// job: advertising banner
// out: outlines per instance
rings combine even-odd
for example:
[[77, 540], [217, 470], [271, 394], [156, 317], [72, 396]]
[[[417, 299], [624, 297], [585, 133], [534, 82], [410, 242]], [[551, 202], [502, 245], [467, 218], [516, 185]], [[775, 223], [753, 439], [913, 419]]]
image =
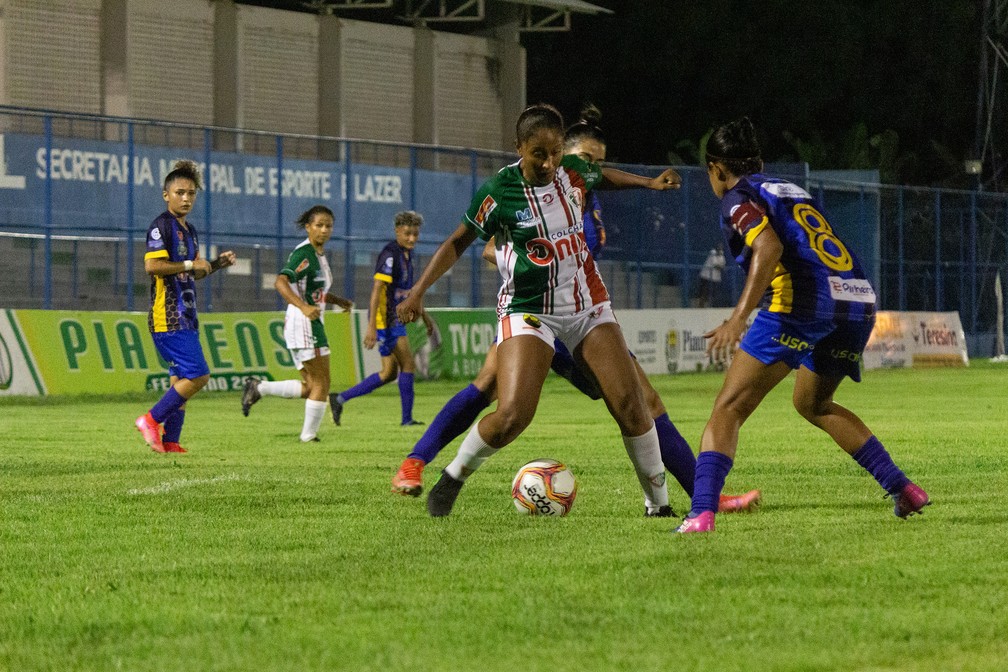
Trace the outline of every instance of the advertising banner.
[[[474, 309], [435, 308], [426, 310], [437, 327], [429, 338], [422, 320], [407, 325], [407, 332], [416, 363], [416, 379], [421, 380], [446, 379], [469, 380], [477, 375], [495, 338], [497, 321], [495, 310], [489, 309]], [[381, 369], [381, 360], [377, 347], [369, 350], [363, 347], [363, 339], [368, 323], [367, 310], [353, 310], [356, 370], [359, 380]]]
[[961, 367], [969, 364], [964, 332], [958, 312], [911, 312], [879, 311], [876, 324], [863, 356], [865, 369], [915, 367]]
[[[169, 382], [166, 365], [157, 354], [148, 330], [146, 313], [24, 310], [7, 310], [0, 321], [2, 361], [0, 372], [8, 381], [5, 388], [0, 384], [0, 394], [59, 394], [114, 393], [145, 390], [160, 391], [167, 389]], [[200, 316], [200, 340], [212, 374], [206, 390], [241, 390], [244, 378], [250, 375], [270, 380], [299, 378], [283, 339], [283, 314], [278, 312], [212, 313]], [[327, 314], [326, 327], [331, 349], [331, 374], [334, 387], [349, 385], [355, 381], [348, 313]]]
[[732, 308], [707, 308], [703, 309], [666, 309], [617, 311], [617, 316], [629, 348], [645, 372], [650, 375], [709, 370], [711, 366], [706, 353], [706, 341], [703, 334], [722, 323], [732, 312]]

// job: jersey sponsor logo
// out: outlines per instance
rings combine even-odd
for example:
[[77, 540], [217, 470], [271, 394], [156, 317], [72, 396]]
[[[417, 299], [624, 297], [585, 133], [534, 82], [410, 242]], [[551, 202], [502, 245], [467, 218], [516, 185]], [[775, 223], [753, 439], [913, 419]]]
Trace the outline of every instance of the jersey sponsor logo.
[[525, 228], [537, 227], [542, 223], [542, 219], [540, 217], [533, 215], [531, 208], [530, 207], [522, 210], [516, 210], [515, 213], [516, 224], [518, 227]]
[[534, 264], [540, 266], [549, 266], [557, 255], [551, 242], [543, 238], [535, 238], [525, 243], [528, 259]]
[[300, 273], [308, 268], [310, 263], [308, 259], [304, 259], [295, 269], [295, 273]]
[[160, 231], [158, 228], [154, 228], [151, 232], [151, 239], [155, 241], [160, 241], [162, 236]]
[[834, 300], [864, 303], [875, 303], [876, 297], [875, 293], [869, 281], [865, 279], [845, 279], [835, 276], [830, 276], [828, 280], [831, 296]]
[[539, 266], [549, 266], [555, 260], [561, 262], [570, 257], [581, 254], [587, 251], [587, 246], [582, 235], [575, 231], [553, 242], [544, 238], [536, 238], [526, 242], [525, 247], [529, 261]]
[[765, 210], [758, 204], [752, 201], [748, 201], [745, 203], [734, 206], [730, 209], [729, 214], [733, 228], [743, 235], [747, 229], [755, 225], [760, 223], [765, 215]]
[[554, 202], [554, 197], [552, 193], [547, 193], [542, 196], [542, 200], [543, 200], [545, 204], [550, 205]]
[[481, 204], [477, 212], [474, 220], [477, 225], [482, 226], [493, 210], [497, 207], [497, 203], [492, 197], [488, 195]]
[[763, 184], [762, 188], [769, 193], [779, 198], [812, 200], [812, 196], [808, 192], [794, 184], [786, 182], [768, 182]]

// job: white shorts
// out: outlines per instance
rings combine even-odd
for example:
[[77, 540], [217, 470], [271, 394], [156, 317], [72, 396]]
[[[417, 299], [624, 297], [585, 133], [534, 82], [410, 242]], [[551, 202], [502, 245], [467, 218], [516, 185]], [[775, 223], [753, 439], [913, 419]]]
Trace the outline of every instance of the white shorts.
[[561, 340], [568, 348], [572, 352], [588, 333], [597, 326], [609, 323], [618, 323], [614, 315], [610, 302], [606, 301], [578, 314], [565, 316], [523, 313], [516, 313], [505, 316], [498, 322], [497, 342], [500, 343], [509, 338], [526, 334], [536, 336], [553, 348], [555, 339]]
[[321, 348], [310, 348], [288, 349], [291, 355], [296, 369], [300, 371], [304, 366], [304, 362], [309, 361], [317, 357], [330, 355], [330, 347], [323, 347]]

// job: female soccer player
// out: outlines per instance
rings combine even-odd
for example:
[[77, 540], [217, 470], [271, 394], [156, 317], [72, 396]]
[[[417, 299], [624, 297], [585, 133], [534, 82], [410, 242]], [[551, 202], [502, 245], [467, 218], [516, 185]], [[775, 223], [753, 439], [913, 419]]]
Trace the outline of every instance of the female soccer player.
[[601, 167], [565, 153], [563, 116], [552, 106], [540, 104], [524, 109], [516, 124], [519, 161], [502, 169], [478, 190], [460, 226], [442, 243], [410, 293], [396, 309], [401, 321], [410, 322], [422, 313], [424, 292], [453, 265], [476, 237], [495, 240], [497, 265], [504, 281], [498, 295], [497, 409], [475, 424], [427, 498], [428, 512], [433, 516], [448, 516], [465, 480], [492, 454], [515, 439], [531, 421], [554, 354], [553, 341], [557, 337], [584, 362], [600, 384], [602, 396], [617, 423], [651, 511], [669, 506], [655, 425], [647, 409], [624, 339], [612, 311], [605, 286], [583, 239], [581, 216], [587, 192], [596, 187], [669, 189], [681, 186], [680, 177], [670, 168], [654, 179]]
[[[497, 367], [496, 342], [488, 351], [484, 364], [476, 378], [447, 402], [402, 464], [392, 480], [392, 491], [406, 495], [419, 496], [422, 492], [422, 470], [450, 442], [468, 428], [496, 396]], [[658, 393], [635, 358], [633, 362], [648, 407], [657, 429], [661, 456], [664, 466], [677, 480], [690, 497], [693, 493], [696, 459], [689, 445], [672, 422]], [[580, 119], [566, 130], [564, 152], [578, 156], [587, 163], [602, 164], [606, 155], [606, 142], [600, 126], [601, 114], [595, 106], [589, 105], [582, 110]], [[561, 342], [557, 341], [551, 368], [593, 399], [602, 398], [597, 383], [589, 374], [585, 374]], [[741, 495], [720, 495], [719, 512], [747, 511], [758, 505], [760, 494], [757, 489]], [[601, 221], [597, 200], [591, 191], [592, 201], [596, 204], [593, 210], [586, 208], [583, 214], [585, 237], [590, 251], [594, 253], [588, 233], [594, 222]], [[493, 241], [488, 241], [483, 257], [495, 264]], [[648, 515], [672, 514], [670, 508], [663, 511], [651, 511]]]
[[294, 363], [300, 374], [300, 379], [276, 381], [261, 381], [251, 377], [246, 379], [242, 399], [242, 411], [246, 417], [252, 405], [267, 395], [305, 399], [305, 415], [300, 438], [301, 442], [318, 441], [317, 432], [326, 411], [330, 384], [330, 351], [324, 326], [324, 311], [327, 304], [334, 304], [345, 310], [350, 310], [354, 304], [350, 300], [328, 293], [333, 281], [324, 247], [333, 233], [334, 213], [325, 205], [315, 205], [300, 215], [296, 222], [298, 227], [305, 230], [307, 237], [291, 252], [284, 267], [277, 276], [274, 286], [278, 292], [288, 303], [284, 321], [284, 338]]
[[208, 383], [210, 371], [199, 342], [195, 282], [222, 268], [233, 265], [236, 257], [233, 251], [223, 251], [213, 263], [200, 258], [196, 231], [186, 218], [194, 206], [197, 191], [202, 188], [198, 166], [192, 161], [178, 161], [164, 179], [163, 194], [168, 209], [152, 222], [147, 233], [144, 267], [151, 279], [151, 308], [148, 315], [148, 324], [157, 351], [169, 365], [170, 388], [148, 412], [136, 419], [135, 426], [152, 450], [159, 452], [185, 453], [179, 442], [185, 416], [185, 402]]
[[[835, 233], [811, 196], [795, 184], [761, 174], [763, 164], [752, 124], [746, 117], [718, 128], [706, 143], [707, 174], [714, 194], [721, 199], [721, 226], [727, 248], [748, 275], [739, 300], [729, 320], [706, 334], [709, 352], [719, 360], [735, 352], [701, 440], [691, 512], [677, 531], [683, 533], [714, 531], [718, 496], [735, 456], [740, 428], [766, 395], [794, 369], [798, 369], [793, 396], [794, 406], [805, 419], [826, 432], [871, 475], [894, 500], [896, 516], [903, 518], [921, 511], [929, 502], [928, 495], [897, 467], [881, 443], [857, 415], [833, 401], [833, 394], [845, 376], [860, 382], [860, 359], [875, 322], [875, 294], [857, 259]], [[758, 304], [761, 308], [743, 339], [747, 319]]]
[[[396, 308], [413, 286], [413, 251], [417, 243], [423, 219], [421, 215], [413, 211], [403, 211], [396, 214], [394, 220], [395, 240], [388, 243], [378, 255], [369, 307], [369, 322], [363, 341], [365, 348], [370, 349], [378, 343], [382, 364], [381, 372], [372, 374], [356, 385], [342, 392], [328, 395], [334, 423], [340, 425], [344, 405], [351, 399], [367, 394], [393, 380], [398, 380], [401, 403], [401, 426], [423, 425], [413, 417], [415, 359], [409, 343], [405, 326], [396, 316]], [[418, 315], [424, 322], [429, 337], [435, 329], [434, 322], [423, 310]]]

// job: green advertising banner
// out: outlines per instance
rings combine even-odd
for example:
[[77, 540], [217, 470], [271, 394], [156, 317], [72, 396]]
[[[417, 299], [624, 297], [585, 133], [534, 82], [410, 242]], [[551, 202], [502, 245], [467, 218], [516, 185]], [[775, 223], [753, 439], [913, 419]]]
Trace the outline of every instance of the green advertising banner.
[[[417, 380], [451, 379], [468, 380], [476, 376], [482, 366], [484, 359], [496, 336], [497, 321], [496, 312], [491, 309], [433, 308], [426, 310], [436, 325], [436, 330], [428, 337], [424, 323], [419, 321], [407, 325], [407, 334], [415, 359]], [[368, 323], [368, 314], [366, 310], [353, 310], [354, 329], [353, 340], [358, 375], [360, 379], [381, 369], [381, 360], [377, 347], [368, 350], [362, 346]]]
[[[29, 394], [113, 393], [142, 390], [162, 391], [168, 388], [167, 368], [156, 352], [148, 330], [146, 313], [25, 310], [6, 311], [9, 338], [22, 353], [23, 366], [36, 382]], [[241, 390], [244, 378], [250, 375], [271, 380], [299, 378], [283, 340], [283, 313], [210, 313], [200, 316], [200, 339], [212, 374], [206, 390]], [[326, 314], [326, 329], [329, 341], [332, 383], [334, 388], [356, 383], [349, 313]]]
[[[438, 346], [432, 353], [430, 359], [431, 377], [469, 380], [476, 376], [483, 364], [487, 352], [493, 344], [496, 335], [497, 321], [496, 311], [489, 309], [432, 309], [427, 311], [437, 325], [438, 338], [433, 339]], [[426, 336], [422, 322], [416, 324]]]

